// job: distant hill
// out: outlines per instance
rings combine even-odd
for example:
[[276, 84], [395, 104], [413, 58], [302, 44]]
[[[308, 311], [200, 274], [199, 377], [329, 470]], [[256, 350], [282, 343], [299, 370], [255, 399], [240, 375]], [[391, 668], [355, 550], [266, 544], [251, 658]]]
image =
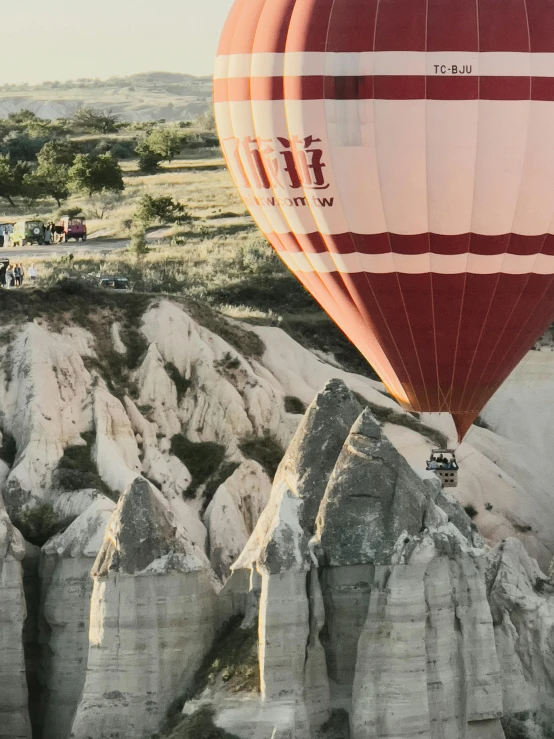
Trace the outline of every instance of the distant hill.
[[144, 121], [164, 119], [171, 121], [183, 121], [192, 120], [206, 111], [211, 104], [212, 92], [212, 77], [195, 77], [190, 75], [162, 72], [153, 72], [121, 77], [114, 77], [106, 80], [90, 79], [81, 79], [64, 82], [46, 82], [39, 85], [0, 85], [0, 119], [23, 109], [30, 109], [38, 116], [49, 119], [69, 117], [79, 108], [84, 106], [102, 109], [109, 109], [126, 121]]

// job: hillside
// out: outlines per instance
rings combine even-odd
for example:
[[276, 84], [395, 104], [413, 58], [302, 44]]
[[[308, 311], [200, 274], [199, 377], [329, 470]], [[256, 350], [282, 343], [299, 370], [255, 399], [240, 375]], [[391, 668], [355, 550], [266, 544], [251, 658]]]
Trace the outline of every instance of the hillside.
[[160, 72], [112, 78], [106, 80], [77, 80], [64, 83], [46, 83], [35, 86], [4, 85], [0, 90], [0, 118], [5, 118], [10, 114], [26, 109], [45, 119], [69, 118], [77, 109], [83, 106], [109, 110], [121, 116], [122, 121], [139, 122], [163, 119], [170, 121], [189, 121], [203, 114], [211, 104], [211, 78]]
[[[366, 723], [380, 720], [373, 708], [395, 703], [388, 686], [399, 684], [407, 698], [398, 720], [429, 727], [449, 700], [471, 725], [474, 733], [448, 733], [454, 739], [502, 739], [499, 718], [504, 710], [504, 729], [532, 716], [531, 728], [552, 720], [542, 692], [552, 690], [543, 665], [553, 658], [547, 639], [554, 609], [549, 582], [527, 555], [536, 557], [545, 572], [554, 552], [554, 514], [544, 465], [534, 464], [536, 438], [515, 438], [513, 419], [525, 430], [538, 415], [543, 380], [554, 375], [554, 352], [531, 352], [523, 376], [513, 375], [506, 392], [520, 403], [496, 401], [485, 416], [493, 428], [474, 428], [459, 450], [460, 482], [455, 498], [444, 493], [424, 464], [432, 447], [448, 440], [444, 417], [419, 418], [402, 410], [376, 381], [326, 362], [276, 326], [249, 326], [191, 299], [134, 293], [119, 296], [66, 281], [53, 288], [0, 292], [3, 332], [0, 347], [0, 569], [0, 735], [1, 739], [89, 739], [92, 725], [95, 739], [148, 739], [164, 725], [167, 708], [174, 710], [167, 736], [224, 739], [369, 739]], [[386, 650], [417, 643], [410, 662]], [[255, 625], [259, 609], [261, 647], [258, 673]], [[505, 731], [507, 739], [550, 736]], [[385, 627], [397, 635], [390, 642], [378, 636]], [[343, 725], [351, 705], [352, 735]], [[374, 703], [369, 696], [382, 689], [384, 698]], [[381, 737], [412, 736], [392, 730]], [[178, 719], [183, 701], [190, 716]], [[259, 675], [265, 706], [258, 702]], [[376, 658], [384, 669], [368, 669]]]

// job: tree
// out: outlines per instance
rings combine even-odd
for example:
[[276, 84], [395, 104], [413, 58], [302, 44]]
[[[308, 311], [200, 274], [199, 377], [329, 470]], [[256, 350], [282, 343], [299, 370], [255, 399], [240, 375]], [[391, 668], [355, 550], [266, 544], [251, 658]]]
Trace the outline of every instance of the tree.
[[36, 180], [44, 194], [55, 199], [59, 208], [61, 202], [67, 199], [69, 195], [69, 169], [66, 165], [44, 162], [39, 164], [35, 174]]
[[151, 174], [155, 172], [159, 169], [159, 165], [162, 159], [159, 155], [149, 149], [143, 141], [137, 148], [135, 152], [139, 154], [139, 159], [138, 163], [140, 171], [145, 174]]
[[96, 110], [92, 108], [81, 108], [72, 116], [72, 122], [75, 127], [90, 132], [99, 132], [104, 134], [111, 133], [115, 133], [121, 126], [120, 122], [120, 117], [110, 111], [106, 111]]
[[37, 200], [44, 194], [43, 185], [41, 181], [37, 176], [36, 172], [28, 172], [23, 177], [21, 191], [21, 196], [28, 211], [35, 205]]
[[156, 223], [163, 223], [178, 222], [182, 223], [190, 221], [191, 217], [184, 205], [176, 201], [170, 196], [163, 196], [155, 197], [145, 194], [140, 200], [135, 213], [135, 219], [146, 227]]
[[75, 157], [74, 162], [68, 173], [71, 185], [78, 191], [84, 191], [91, 197], [94, 193], [109, 191], [124, 191], [123, 173], [117, 161], [109, 153], [98, 156], [90, 154], [80, 154]]
[[131, 238], [129, 243], [128, 250], [137, 256], [141, 256], [149, 252], [146, 240], [145, 232], [144, 228], [137, 224], [133, 229], [131, 234]]
[[204, 113], [197, 118], [196, 121], [197, 126], [204, 132], [215, 133], [216, 131], [215, 117], [212, 109], [209, 109]]
[[8, 116], [8, 120], [12, 123], [25, 126], [31, 123], [36, 123], [39, 119], [35, 113], [28, 109], [24, 109], [18, 112], [10, 113]]
[[150, 150], [162, 157], [162, 160], [171, 160], [181, 151], [182, 145], [181, 136], [176, 129], [168, 128], [159, 128], [153, 130], [148, 136], [146, 141]]
[[155, 171], [158, 167], [160, 162], [166, 160], [168, 161], [175, 157], [182, 149], [182, 136], [176, 129], [170, 128], [157, 128], [150, 132], [148, 136], [137, 146], [136, 152], [139, 156], [139, 166], [142, 172]]
[[70, 140], [54, 140], [45, 144], [38, 155], [38, 166], [36, 172], [36, 177], [44, 194], [55, 199], [59, 208], [62, 201], [66, 200], [69, 195], [69, 172], [76, 155], [75, 145]]
[[26, 130], [21, 131], [13, 130], [3, 139], [2, 146], [3, 153], [7, 153], [13, 161], [25, 161], [32, 162], [36, 160], [38, 154], [46, 142], [46, 137], [39, 138], [30, 136]]
[[77, 149], [75, 143], [68, 139], [54, 139], [44, 144], [37, 157], [39, 165], [61, 165], [68, 168], [72, 166], [77, 153]]
[[15, 207], [14, 198], [23, 194], [24, 186], [24, 180], [29, 171], [25, 163], [19, 162], [12, 163], [9, 157], [0, 155], [0, 198], [5, 199], [13, 207]]

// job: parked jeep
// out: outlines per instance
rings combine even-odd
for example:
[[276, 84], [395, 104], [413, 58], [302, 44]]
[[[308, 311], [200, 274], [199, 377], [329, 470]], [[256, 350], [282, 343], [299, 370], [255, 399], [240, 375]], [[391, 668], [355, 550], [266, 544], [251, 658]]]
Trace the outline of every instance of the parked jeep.
[[78, 241], [80, 240], [84, 242], [87, 238], [87, 230], [85, 218], [81, 216], [74, 217], [64, 216], [56, 223], [53, 236], [55, 242], [67, 242], [71, 239]]
[[11, 238], [13, 246], [21, 246], [35, 243], [41, 245], [43, 244], [44, 224], [38, 220], [22, 220], [24, 221], [19, 221], [15, 224]]
[[128, 278], [120, 276], [102, 276], [99, 281], [99, 287], [110, 290], [129, 290], [129, 282]]

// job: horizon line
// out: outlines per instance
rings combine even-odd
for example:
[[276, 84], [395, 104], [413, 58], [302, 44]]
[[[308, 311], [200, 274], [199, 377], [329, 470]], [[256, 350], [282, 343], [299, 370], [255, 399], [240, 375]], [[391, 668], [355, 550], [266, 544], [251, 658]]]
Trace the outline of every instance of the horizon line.
[[56, 84], [63, 85], [68, 85], [73, 83], [77, 86], [80, 86], [76, 83], [93, 82], [107, 83], [113, 80], [124, 79], [129, 79], [139, 77], [145, 77], [151, 75], [163, 75], [187, 77], [200, 80], [207, 79], [212, 79], [213, 74], [197, 75], [184, 72], [173, 72], [161, 70], [153, 70], [146, 72], [139, 72], [123, 75], [115, 74], [105, 78], [95, 77], [87, 77], [71, 78], [64, 80], [44, 80], [40, 82], [8, 82], [0, 83], [0, 91], [7, 88], [39, 88], [46, 85], [52, 85]]

